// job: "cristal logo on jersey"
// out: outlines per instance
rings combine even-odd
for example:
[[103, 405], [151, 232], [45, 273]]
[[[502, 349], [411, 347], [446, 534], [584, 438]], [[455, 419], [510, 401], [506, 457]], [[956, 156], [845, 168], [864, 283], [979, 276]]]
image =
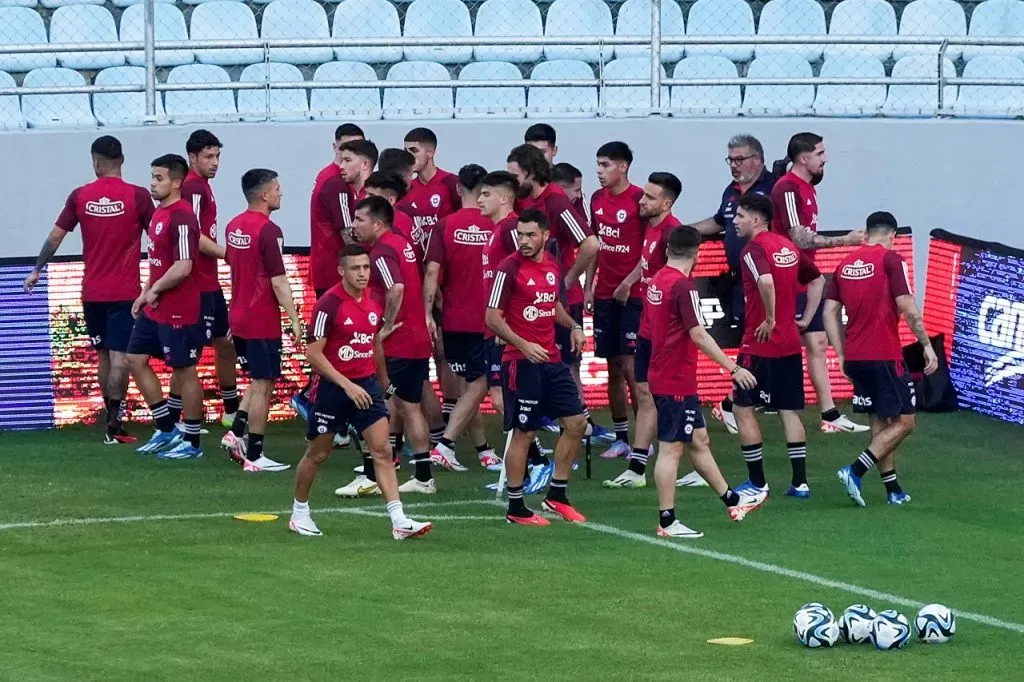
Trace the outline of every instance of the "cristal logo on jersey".
[[437, 208], [441, 205], [441, 196], [438, 194], [433, 194], [430, 198], [430, 203], [432, 207]]
[[85, 209], [86, 214], [96, 217], [113, 217], [123, 215], [125, 211], [125, 205], [123, 201], [112, 201], [106, 197], [102, 197], [97, 201], [92, 201], [86, 202]]
[[855, 280], [860, 280], [872, 278], [875, 271], [875, 267], [873, 263], [865, 263], [859, 259], [853, 263], [845, 265], [841, 271], [841, 275], [844, 279]]
[[403, 251], [403, 255], [407, 261], [412, 263], [416, 262], [416, 255], [411, 245], [407, 244]]
[[1024, 303], [1014, 301], [991, 294], [983, 299], [978, 314], [978, 338], [981, 343], [991, 346], [1004, 352], [999, 358], [990, 363], [985, 372], [985, 387], [990, 386], [1010, 377], [1024, 375]]
[[548, 284], [551, 285], [555, 285], [556, 283], [556, 277], [554, 273], [548, 272], [545, 278]]
[[[523, 312], [523, 318], [529, 322], [533, 322], [540, 318], [552, 317], [556, 315], [556, 309], [550, 309], [544, 310], [532, 305], [525, 308]], [[540, 297], [542, 294], [538, 294]]]
[[648, 286], [647, 293], [647, 302], [653, 305], [659, 305], [663, 299], [663, 292], [652, 283]]
[[490, 232], [481, 230], [477, 225], [471, 225], [464, 229], [459, 229], [455, 231], [453, 236], [455, 243], [470, 246], [482, 246], [487, 244], [490, 236]]
[[780, 267], [792, 267], [796, 265], [798, 261], [798, 254], [789, 248], [790, 247], [783, 246], [781, 250], [773, 253], [772, 257], [776, 265]]
[[619, 209], [616, 214], [616, 218], [619, 223], [621, 223], [625, 221], [627, 217], [627, 211], [624, 209]]
[[251, 240], [251, 235], [247, 234], [236, 228], [236, 230], [228, 233], [226, 238], [228, 245], [238, 249], [246, 249], [250, 248]]

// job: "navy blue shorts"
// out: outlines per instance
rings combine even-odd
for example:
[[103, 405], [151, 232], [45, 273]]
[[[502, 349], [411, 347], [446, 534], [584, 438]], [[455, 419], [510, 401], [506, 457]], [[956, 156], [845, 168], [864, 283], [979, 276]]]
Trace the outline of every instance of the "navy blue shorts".
[[244, 373], [254, 380], [275, 380], [281, 376], [281, 352], [282, 344], [280, 339], [275, 340], [259, 339], [252, 340], [233, 336], [233, 341], [239, 365]]
[[135, 321], [131, 312], [133, 301], [123, 301], [121, 302], [83, 302], [83, 311], [87, 332], [93, 347], [97, 350], [105, 350], [117, 352], [125, 352], [128, 347]]
[[[825, 332], [823, 319], [824, 295], [822, 297], [809, 325], [800, 333], [815, 332]], [[796, 319], [800, 319], [807, 301], [806, 293], [798, 293], [796, 301]]]
[[638, 335], [636, 343], [636, 349], [634, 363], [634, 370], [636, 381], [640, 383], [647, 383], [652, 351], [652, 345], [650, 340]]
[[517, 360], [503, 363], [504, 430], [516, 429], [525, 432], [533, 432], [540, 428], [543, 417], [554, 419], [582, 415], [584, 410], [577, 386], [567, 365], [561, 362], [533, 363], [527, 360]]
[[[560, 350], [562, 362], [568, 365], [575, 365], [581, 362], [581, 354], [573, 353], [571, 339], [571, 330], [556, 324], [556, 347]], [[583, 304], [574, 304], [566, 307], [566, 310], [579, 326], [583, 327], [584, 317], [584, 308]]]
[[222, 291], [218, 289], [214, 291], [201, 293], [201, 318], [204, 328], [204, 346], [208, 344], [214, 339], [227, 337], [229, 331], [228, 318], [228, 308]]
[[421, 402], [424, 382], [429, 379], [429, 359], [386, 358], [386, 368], [389, 380], [395, 389], [395, 395], [404, 402], [417, 404]]
[[202, 348], [202, 328], [197, 324], [180, 326], [158, 323], [142, 313], [135, 321], [127, 349], [127, 353], [162, 358], [170, 368], [184, 368], [196, 365]]
[[855, 413], [874, 414], [883, 419], [892, 419], [900, 415], [910, 415], [916, 413], [916, 396], [913, 380], [902, 361], [846, 361], [844, 371], [851, 380], [854, 388], [853, 409]]
[[654, 395], [657, 412], [657, 437], [659, 441], [670, 443], [674, 442], [691, 443], [694, 430], [705, 428], [705, 423], [700, 400], [698, 395], [676, 396]]
[[798, 411], [804, 409], [804, 388], [802, 355], [798, 354], [782, 357], [761, 357], [741, 353], [737, 358], [737, 363], [751, 372], [757, 380], [757, 386], [748, 392], [734, 385], [734, 403], [742, 407], [751, 407], [760, 406], [774, 410]]
[[490, 366], [490, 342], [484, 338], [483, 333], [461, 332], [442, 332], [445, 358], [453, 373], [469, 382], [474, 381], [488, 374]]
[[505, 346], [498, 343], [497, 337], [488, 338], [489, 368], [488, 377], [489, 387], [501, 387], [503, 384], [502, 380], [503, 374], [502, 357]]
[[634, 354], [642, 309], [642, 301], [638, 298], [629, 298], [624, 306], [613, 299], [603, 299], [595, 300], [593, 317], [595, 346], [595, 356], [606, 359]]
[[388, 419], [389, 415], [380, 383], [375, 376], [351, 380], [362, 388], [371, 396], [373, 402], [368, 409], [359, 409], [339, 385], [317, 376], [314, 380], [310, 394], [311, 407], [306, 439], [312, 440], [321, 435], [332, 433], [347, 434], [349, 425], [353, 426], [360, 435], [368, 428], [382, 419]]

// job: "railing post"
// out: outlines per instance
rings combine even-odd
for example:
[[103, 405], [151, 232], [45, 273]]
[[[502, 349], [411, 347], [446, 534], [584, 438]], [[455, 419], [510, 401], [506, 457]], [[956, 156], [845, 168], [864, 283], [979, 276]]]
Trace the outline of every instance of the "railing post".
[[661, 98], [660, 94], [661, 82], [661, 0], [651, 0], [651, 83], [650, 100], [652, 112], [660, 115], [661, 109]]
[[145, 69], [145, 113], [147, 122], [156, 122], [156, 92], [155, 87], [156, 83], [155, 64], [155, 0], [144, 0], [144, 47]]
[[938, 85], [937, 100], [937, 115], [941, 115], [941, 113], [944, 108], [944, 89], [945, 85], [944, 66], [944, 62], [948, 46], [948, 39], [943, 39], [938, 52], [937, 62], [938, 60], [937, 71], [938, 77], [937, 81]]

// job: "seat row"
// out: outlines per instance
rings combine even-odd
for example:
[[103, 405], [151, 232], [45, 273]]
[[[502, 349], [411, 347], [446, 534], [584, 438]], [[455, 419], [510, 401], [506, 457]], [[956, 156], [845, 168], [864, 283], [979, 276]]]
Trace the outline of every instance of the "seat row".
[[[485, 0], [477, 10], [475, 27], [463, 0], [413, 0], [406, 10], [403, 29], [396, 6], [388, 0], [346, 0], [334, 10], [332, 26], [323, 5], [313, 0], [274, 0], [263, 9], [260, 27], [249, 4], [227, 0], [212, 0], [193, 8], [188, 27], [181, 9], [170, 3], [156, 5], [155, 32], [157, 41], [186, 41], [327, 38], [462, 38], [475, 37], [650, 36], [650, 0], [626, 0], [619, 8], [615, 24], [605, 0], [555, 0], [548, 9], [545, 23], [534, 0]], [[440, 45], [435, 47], [271, 48], [272, 61], [297, 64], [318, 64], [334, 60], [379, 63], [421, 59], [449, 64], [497, 60], [528, 64], [543, 59], [578, 59], [592, 63], [649, 54], [649, 46], [471, 46]], [[122, 13], [119, 29], [107, 8], [95, 5], [74, 5], [57, 8], [50, 21], [49, 39], [41, 15], [25, 7], [0, 7], [0, 44], [142, 41], [143, 37], [143, 6], [132, 5]], [[827, 32], [824, 12], [817, 0], [771, 0], [761, 9], [759, 35], [827, 35], [886, 36], [898, 34], [893, 6], [884, 0], [843, 0], [835, 9]], [[917, 54], [935, 54], [936, 46], [890, 45], [835, 46], [807, 45], [757, 47], [727, 44], [689, 47], [667, 45], [662, 48], [663, 62], [673, 63], [685, 56], [723, 56], [735, 62], [749, 61], [755, 54], [797, 54], [810, 61], [841, 54], [866, 54], [882, 60]], [[697, 0], [690, 9], [687, 24], [676, 0], [662, 0], [662, 35], [754, 35], [754, 17], [746, 0]], [[968, 33], [963, 7], [954, 0], [914, 0], [904, 8], [899, 35], [962, 36]], [[0, 55], [0, 69], [17, 72], [56, 65], [89, 70], [143, 62], [142, 52], [114, 51]], [[1024, 36], [1024, 0], [986, 0], [973, 11], [970, 36]], [[175, 66], [194, 62], [223, 65], [245, 65], [264, 61], [262, 49], [159, 51], [156, 56], [158, 66]], [[1024, 48], [974, 47], [961, 51], [967, 60], [986, 54], [1009, 54], [1024, 58]], [[955, 60], [962, 56], [960, 47], [950, 47], [946, 55]]]
[[[649, 114], [650, 90], [647, 86], [562, 87], [516, 86], [459, 87], [457, 80], [450, 88], [383, 88], [370, 87], [273, 89], [168, 91], [158, 100], [158, 115], [174, 122], [336, 119], [487, 118], [547, 117], [632, 116]], [[935, 115], [937, 106], [937, 87], [929, 85], [746, 85], [704, 85], [662, 87], [661, 98], [672, 114], [682, 116], [762, 115], [901, 116]], [[40, 94], [0, 97], [0, 128], [122, 126], [142, 123], [145, 96], [140, 92], [87, 94]], [[1024, 86], [947, 86], [944, 93], [946, 107], [965, 116], [1015, 117], [1024, 114]], [[672, 69], [673, 79], [737, 78], [736, 65], [722, 57], [686, 57]], [[812, 77], [810, 64], [795, 54], [779, 58], [757, 59], [750, 65], [747, 78]], [[825, 60], [820, 77], [885, 76], [881, 62], [864, 55]], [[303, 76], [296, 66], [282, 62], [246, 66], [239, 80], [244, 83], [303, 83]], [[555, 60], [536, 65], [529, 80], [594, 80], [593, 67], [581, 61]], [[318, 67], [312, 82], [377, 81], [374, 68], [359, 62], [331, 62]], [[390, 67], [388, 81], [449, 81], [449, 69], [434, 62], [402, 62]], [[166, 78], [169, 84], [232, 82], [226, 70], [216, 65], [193, 64], [174, 67]], [[985, 56], [966, 64], [964, 77], [985, 78], [998, 71], [1024, 80], [1024, 63], [1011, 57]], [[519, 67], [507, 62], [476, 62], [461, 69], [459, 81], [522, 80]], [[24, 87], [81, 86], [87, 82], [77, 70], [46, 67], [26, 75]], [[647, 79], [651, 63], [642, 57], [612, 60], [602, 72], [606, 80]], [[105, 69], [96, 74], [95, 85], [141, 85], [145, 78], [144, 68], [123, 66]], [[896, 63], [893, 77], [933, 77], [936, 65], [932, 57], [908, 56]], [[0, 87], [15, 87], [12, 76], [0, 71]], [[946, 60], [946, 75], [957, 74], [951, 61]]]

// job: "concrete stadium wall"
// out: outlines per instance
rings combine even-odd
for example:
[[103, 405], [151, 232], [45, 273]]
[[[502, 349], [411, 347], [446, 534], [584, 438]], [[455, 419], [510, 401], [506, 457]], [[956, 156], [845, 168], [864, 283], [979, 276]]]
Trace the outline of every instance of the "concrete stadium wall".
[[[1011, 121], [952, 121], [834, 120], [820, 119], [752, 119], [552, 120], [559, 133], [559, 160], [576, 164], [585, 174], [584, 188], [588, 193], [596, 187], [592, 154], [605, 140], [620, 139], [630, 144], [635, 154], [633, 181], [639, 184], [653, 170], [669, 170], [680, 176], [685, 191], [675, 210], [678, 217], [687, 222], [712, 215], [729, 176], [725, 160], [727, 138], [736, 133], [752, 133], [762, 140], [770, 161], [783, 155], [789, 135], [806, 129], [824, 135], [830, 160], [819, 191], [820, 229], [848, 229], [861, 226], [866, 215], [875, 210], [888, 210], [916, 229], [915, 250], [918, 291], [923, 290], [928, 230], [936, 228], [1024, 248], [1024, 230], [1007, 203], [1023, 169], [1018, 152], [1024, 145], [1024, 124]], [[0, 223], [0, 257], [34, 256], [72, 188], [92, 179], [88, 148], [97, 131], [33, 131], [0, 134], [3, 161], [4, 215]], [[225, 144], [220, 172], [214, 182], [221, 227], [244, 207], [239, 184], [240, 175], [250, 167], [268, 167], [280, 172], [284, 194], [283, 209], [274, 217], [284, 230], [286, 244], [296, 246], [309, 244], [308, 203], [315, 173], [330, 160], [334, 123], [241, 124], [207, 125]], [[528, 121], [426, 121], [439, 136], [438, 164], [452, 170], [474, 161], [490, 169], [502, 167], [508, 149], [520, 142]], [[148, 186], [148, 162], [164, 152], [182, 152], [190, 127], [154, 127], [101, 131], [119, 136], [126, 151], [125, 179]], [[376, 122], [361, 124], [378, 147], [400, 146], [405, 132], [419, 122]], [[76, 232], [62, 247], [61, 254], [79, 253], [80, 243]]]

